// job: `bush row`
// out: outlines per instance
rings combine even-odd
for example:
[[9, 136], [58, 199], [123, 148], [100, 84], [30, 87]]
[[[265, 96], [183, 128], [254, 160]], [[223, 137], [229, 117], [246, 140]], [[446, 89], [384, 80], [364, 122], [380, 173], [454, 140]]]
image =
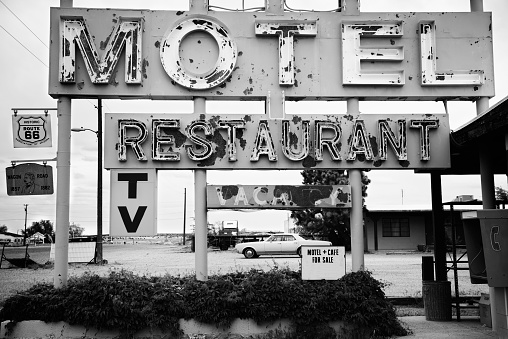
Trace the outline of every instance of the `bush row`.
[[127, 271], [112, 271], [106, 278], [89, 273], [79, 277], [70, 278], [65, 288], [56, 289], [48, 283], [38, 284], [7, 299], [0, 313], [0, 321], [10, 320], [12, 324], [26, 320], [40, 320], [48, 322], [64, 321], [72, 325], [82, 325], [88, 328], [107, 329], [121, 329], [123, 337], [128, 337], [140, 329], [157, 327], [176, 336], [180, 335], [178, 318], [191, 319], [220, 326], [227, 326], [236, 318], [253, 319], [259, 323], [285, 318], [293, 321], [298, 338], [315, 337], [317, 333], [330, 321], [343, 320], [351, 331], [377, 337], [408, 334], [397, 319], [393, 305], [385, 297], [382, 283], [373, 278], [369, 272], [357, 272], [348, 274], [336, 281], [302, 281], [298, 272], [276, 267], [267, 272], [255, 269], [249, 271], [210, 276], [206, 282], [198, 281], [192, 276], [177, 277], [169, 275], [158, 277], [139, 276]]

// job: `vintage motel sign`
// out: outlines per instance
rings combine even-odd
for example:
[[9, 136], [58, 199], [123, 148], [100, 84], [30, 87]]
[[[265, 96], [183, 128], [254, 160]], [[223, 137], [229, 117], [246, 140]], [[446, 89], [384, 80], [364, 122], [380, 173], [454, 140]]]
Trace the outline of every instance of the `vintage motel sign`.
[[51, 116], [46, 114], [26, 115], [14, 114], [12, 117], [13, 143], [15, 148], [52, 147], [51, 124]]
[[278, 17], [269, 12], [240, 12], [208, 11], [204, 16], [188, 11], [155, 11], [119, 9], [51, 8], [51, 37], [50, 70], [49, 94], [55, 98], [62, 96], [117, 98], [190, 99], [195, 96], [220, 100], [259, 100], [283, 94], [286, 100], [345, 100], [350, 97], [365, 100], [453, 100], [494, 96], [494, 81], [491, 13], [483, 12], [457, 13], [363, 13], [353, 16], [340, 12], [314, 12], [286, 13]]
[[286, 209], [290, 210], [312, 208], [351, 208], [351, 187], [348, 185], [245, 185], [207, 185], [207, 208], [212, 209]]
[[52, 167], [48, 165], [42, 165], [34, 163], [26, 163], [6, 168], [6, 173], [7, 193], [9, 196], [28, 195], [46, 195], [53, 194], [54, 190], [53, 185], [53, 176]]
[[345, 248], [341, 246], [308, 246], [304, 245], [301, 250], [302, 256], [302, 280], [337, 280], [344, 275], [346, 270], [345, 253]]
[[157, 174], [155, 169], [149, 170], [111, 170], [111, 192], [110, 215], [110, 234], [113, 236], [154, 236], [157, 232]]

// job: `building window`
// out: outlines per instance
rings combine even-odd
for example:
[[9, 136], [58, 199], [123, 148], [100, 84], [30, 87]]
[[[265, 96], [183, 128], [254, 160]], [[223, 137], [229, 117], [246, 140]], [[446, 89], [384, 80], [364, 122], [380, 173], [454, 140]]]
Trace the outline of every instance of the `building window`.
[[382, 227], [383, 237], [410, 237], [409, 219], [405, 218], [382, 218]]

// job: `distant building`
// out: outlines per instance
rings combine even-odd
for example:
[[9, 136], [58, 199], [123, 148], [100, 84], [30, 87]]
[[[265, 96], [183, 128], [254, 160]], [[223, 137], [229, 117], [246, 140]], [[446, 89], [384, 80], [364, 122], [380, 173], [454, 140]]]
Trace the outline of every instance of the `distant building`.
[[[364, 219], [365, 225], [365, 248], [370, 251], [385, 250], [419, 250], [432, 248], [434, 244], [434, 236], [432, 218], [432, 210], [430, 206], [417, 206], [396, 205], [392, 206], [383, 206], [371, 207], [367, 206], [368, 211]], [[465, 245], [464, 236], [461, 216], [461, 212], [465, 210], [475, 210], [481, 208], [481, 201], [470, 199], [457, 199], [448, 203], [444, 203], [443, 219], [446, 235], [446, 241], [447, 245], [451, 245], [452, 235], [452, 225], [455, 229], [456, 235], [456, 244], [461, 245]]]
[[21, 245], [23, 244], [24, 236], [9, 232], [0, 232], [0, 244], [6, 244]]

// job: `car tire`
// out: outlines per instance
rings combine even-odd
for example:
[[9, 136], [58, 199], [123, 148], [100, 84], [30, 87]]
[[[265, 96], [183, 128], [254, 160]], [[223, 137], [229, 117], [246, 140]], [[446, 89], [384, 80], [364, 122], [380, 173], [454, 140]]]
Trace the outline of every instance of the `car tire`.
[[249, 248], [244, 249], [243, 253], [245, 257], [245, 258], [249, 259], [253, 258], [257, 258], [258, 256], [255, 250], [254, 249], [249, 247]]
[[297, 250], [297, 255], [300, 257], [302, 257], [301, 248], [300, 246]]

